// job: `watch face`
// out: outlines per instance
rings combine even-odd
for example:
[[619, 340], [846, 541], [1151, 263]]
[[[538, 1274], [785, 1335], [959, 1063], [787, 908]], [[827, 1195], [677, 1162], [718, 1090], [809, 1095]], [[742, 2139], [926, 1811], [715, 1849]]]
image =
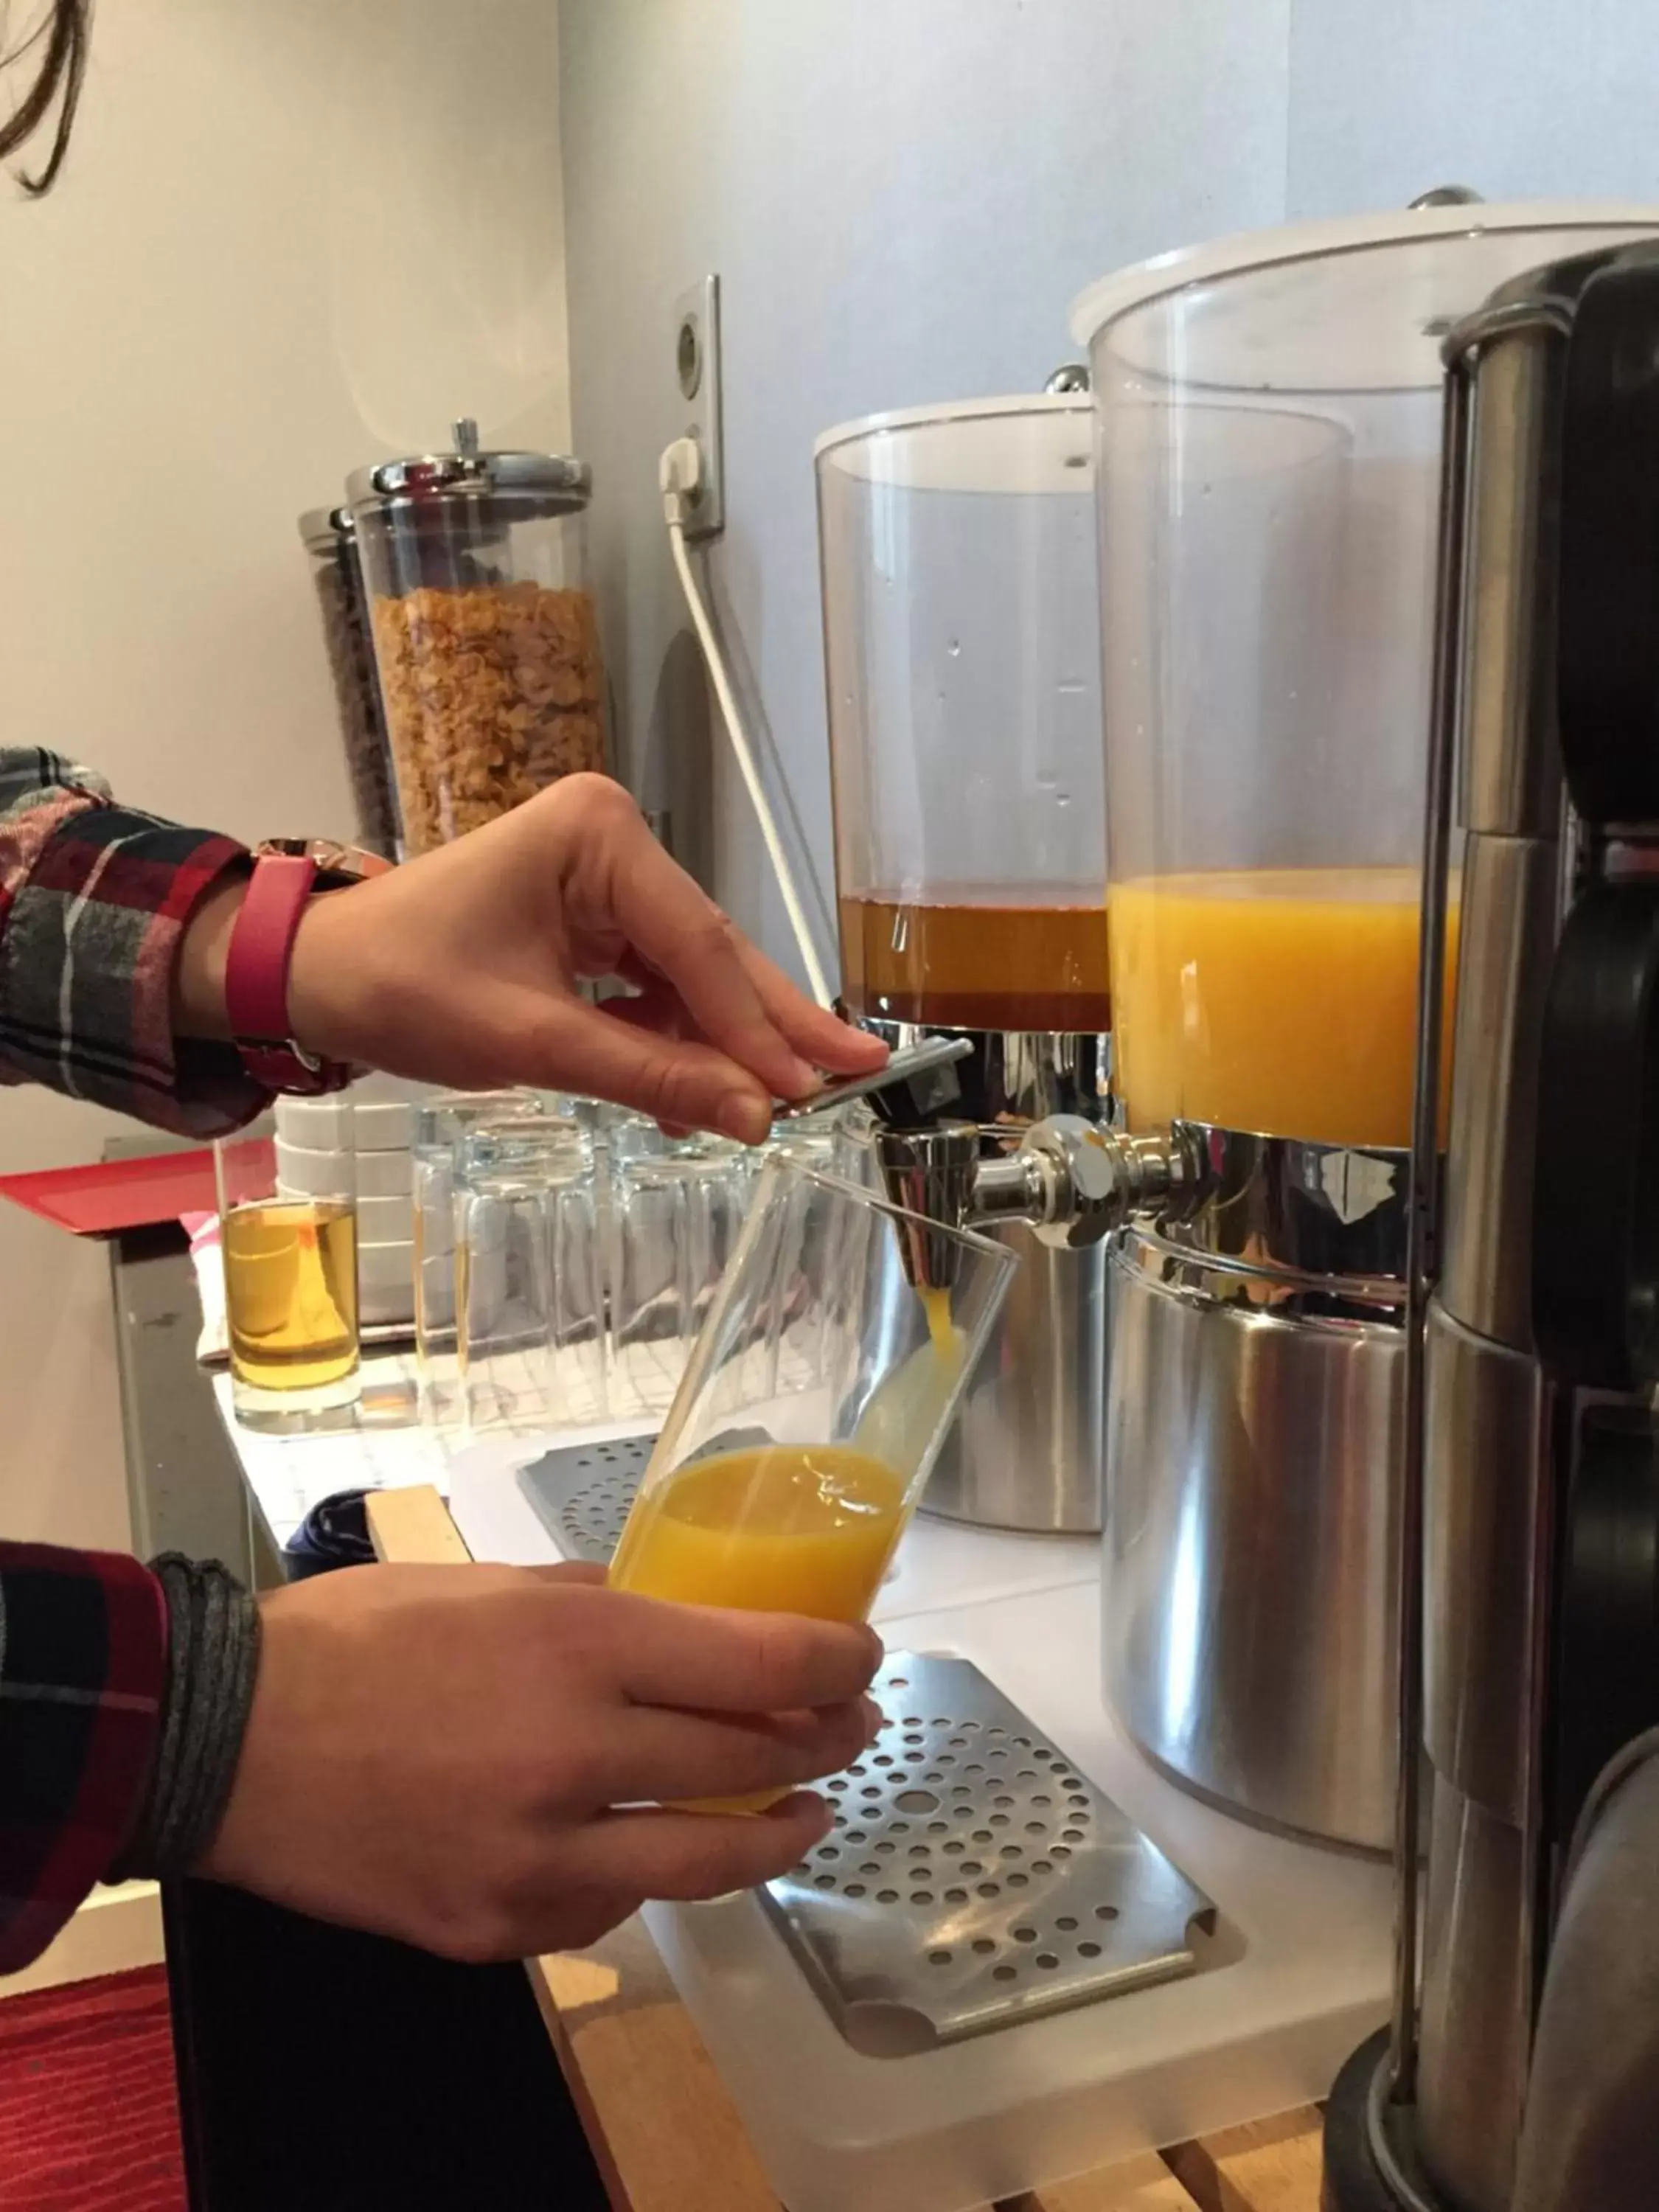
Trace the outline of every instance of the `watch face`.
[[319, 840], [273, 839], [264, 841], [256, 848], [256, 855], [270, 855], [310, 859], [319, 872], [362, 878], [387, 872], [394, 864], [383, 857], [335, 841]]

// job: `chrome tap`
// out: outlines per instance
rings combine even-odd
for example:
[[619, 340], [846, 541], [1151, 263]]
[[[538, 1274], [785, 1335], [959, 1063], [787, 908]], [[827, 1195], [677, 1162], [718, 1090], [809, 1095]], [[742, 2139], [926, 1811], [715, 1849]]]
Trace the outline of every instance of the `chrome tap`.
[[[951, 1115], [961, 1097], [951, 1070], [971, 1049], [963, 1040], [942, 1036], [894, 1054], [884, 1069], [833, 1086], [778, 1113], [781, 1121], [866, 1097], [878, 1121], [872, 1140], [882, 1182], [891, 1201], [912, 1212], [957, 1229], [1021, 1220], [1054, 1249], [1075, 1249], [1092, 1245], [1136, 1218], [1177, 1218], [1198, 1202], [1206, 1182], [1198, 1148], [1182, 1132], [1136, 1138], [1071, 1115], [1049, 1115], [1030, 1124], [1014, 1152], [984, 1158], [976, 1125]], [[918, 1237], [907, 1252], [907, 1267], [920, 1288], [948, 1284], [953, 1249], [946, 1240]]]

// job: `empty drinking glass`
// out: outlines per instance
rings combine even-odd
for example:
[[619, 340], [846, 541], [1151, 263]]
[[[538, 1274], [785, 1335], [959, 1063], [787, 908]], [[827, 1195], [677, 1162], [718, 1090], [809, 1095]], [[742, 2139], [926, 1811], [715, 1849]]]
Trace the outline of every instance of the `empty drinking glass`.
[[578, 1123], [566, 1117], [538, 1115], [480, 1127], [462, 1140], [456, 1173], [456, 1332], [460, 1394], [468, 1425], [537, 1428], [583, 1425], [607, 1417], [606, 1349], [599, 1197], [592, 1139]]
[[754, 1183], [754, 1156], [742, 1146], [713, 1136], [668, 1140], [653, 1125], [629, 1124], [611, 1131], [609, 1146], [607, 1263], [611, 1339], [611, 1411], [616, 1419], [666, 1412], [749, 1210]]
[[422, 1419], [441, 1424], [460, 1417], [456, 1343], [454, 1197], [456, 1155], [462, 1139], [475, 1128], [541, 1114], [543, 1102], [532, 1091], [443, 1091], [417, 1105], [413, 1121], [411, 1141], [416, 1354]]

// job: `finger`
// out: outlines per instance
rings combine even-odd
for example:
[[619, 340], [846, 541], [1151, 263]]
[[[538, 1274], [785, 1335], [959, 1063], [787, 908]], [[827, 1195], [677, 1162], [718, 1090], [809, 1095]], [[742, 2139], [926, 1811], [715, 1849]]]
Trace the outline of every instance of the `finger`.
[[643, 962], [671, 983], [704, 1034], [775, 1095], [793, 1098], [805, 1094], [816, 1082], [816, 1066], [796, 1053], [774, 1019], [767, 999], [781, 1000], [775, 984], [763, 998], [743, 956], [741, 936], [690, 877], [670, 858], [636, 812], [619, 818], [617, 829], [607, 841], [606, 889], [612, 917]]
[[586, 1826], [569, 1858], [579, 1877], [588, 1869], [613, 1885], [635, 1890], [648, 1898], [685, 1901], [713, 1898], [750, 1888], [780, 1876], [802, 1860], [832, 1828], [829, 1807], [816, 1796], [799, 1794], [756, 1816], [647, 1809], [612, 1813]]
[[613, 1629], [622, 1692], [636, 1704], [720, 1712], [774, 1714], [842, 1705], [861, 1698], [881, 1661], [881, 1642], [868, 1626], [808, 1620], [799, 1616], [682, 1605], [616, 1592], [605, 1601], [631, 1609], [626, 1634]]
[[605, 1802], [622, 1804], [747, 1796], [763, 1791], [789, 1790], [839, 1771], [856, 1759], [876, 1733], [865, 1700], [813, 1711], [733, 1717], [641, 1706], [615, 1726], [600, 1790]]
[[[862, 1073], [882, 1065], [889, 1055], [888, 1045], [803, 996], [781, 969], [746, 939], [738, 939], [738, 954], [769, 1014], [803, 1059], [831, 1073]], [[606, 1010], [617, 1018], [665, 1034], [702, 1037], [702, 1032], [673, 988], [637, 958], [629, 958], [623, 969], [639, 995], [630, 1000], [608, 1000]]]
[[526, 1936], [510, 1944], [503, 1955], [514, 1958], [584, 1950], [635, 1914], [645, 1899], [641, 1895], [610, 1887], [584, 1889], [573, 1894], [562, 1881], [555, 1885], [529, 1913]]
[[864, 1073], [882, 1066], [889, 1054], [887, 1044], [803, 995], [781, 969], [755, 945], [744, 939], [738, 954], [766, 1012], [794, 1050], [817, 1068], [844, 1075]]
[[566, 1586], [605, 1586], [608, 1571], [605, 1566], [595, 1563], [580, 1561], [565, 1561], [556, 1564], [535, 1565], [526, 1571], [544, 1583]]
[[763, 1142], [771, 1125], [773, 1100], [763, 1085], [731, 1058], [706, 1042], [659, 1036], [599, 1008], [570, 1001], [550, 1001], [526, 991], [516, 1009], [525, 1079], [598, 1097], [668, 1123], [716, 1130], [750, 1145]]

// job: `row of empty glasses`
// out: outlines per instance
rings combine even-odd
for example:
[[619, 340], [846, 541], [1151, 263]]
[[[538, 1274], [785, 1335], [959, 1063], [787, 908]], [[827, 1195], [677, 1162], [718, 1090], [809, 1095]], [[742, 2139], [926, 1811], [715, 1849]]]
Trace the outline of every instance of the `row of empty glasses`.
[[762, 1162], [780, 1152], [863, 1182], [866, 1148], [855, 1115], [796, 1122], [759, 1152], [709, 1135], [670, 1139], [650, 1121], [586, 1101], [504, 1092], [442, 1095], [420, 1109], [413, 1143], [416, 1341], [422, 1418], [439, 1425], [525, 1429], [581, 1427], [611, 1420], [659, 1419], [668, 1408], [753, 1202]]

